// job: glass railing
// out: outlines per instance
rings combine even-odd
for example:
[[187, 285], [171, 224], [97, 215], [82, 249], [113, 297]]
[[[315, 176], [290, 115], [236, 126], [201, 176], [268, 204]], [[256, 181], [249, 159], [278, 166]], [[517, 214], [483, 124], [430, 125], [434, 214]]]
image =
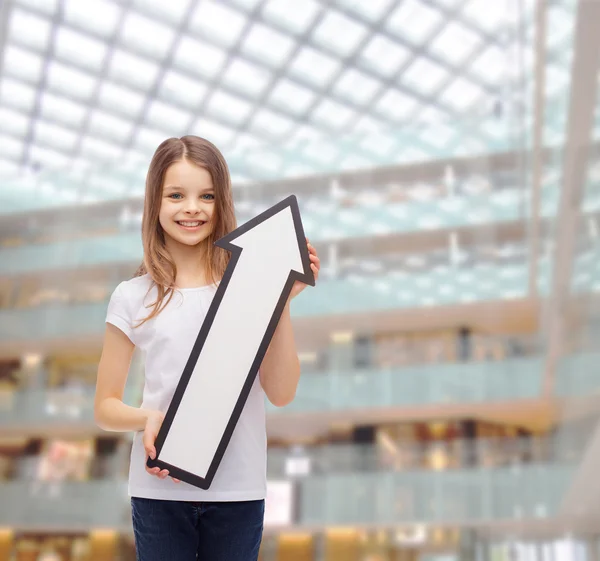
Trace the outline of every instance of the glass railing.
[[[458, 525], [484, 521], [503, 521], [547, 518], [554, 515], [572, 473], [570, 466], [544, 464], [533, 464], [513, 467], [486, 469], [470, 469], [442, 472], [432, 471], [352, 473], [309, 476], [295, 483], [295, 511], [292, 522], [297, 526], [324, 526], [354, 524], [392, 524], [401, 522], [442, 523]], [[97, 526], [120, 529], [131, 526], [125, 480], [107, 480], [89, 482], [29, 482], [17, 481], [0, 484], [0, 504], [11, 506], [0, 510], [0, 524], [21, 531], [44, 528], [79, 530]]]
[[[291, 414], [326, 413], [412, 406], [487, 403], [537, 399], [540, 395], [544, 364], [542, 355], [514, 356], [501, 360], [424, 364], [383, 369], [369, 368], [304, 373], [300, 380], [295, 400], [284, 408], [277, 408], [267, 403], [269, 415], [283, 416]], [[0, 396], [0, 429], [35, 429], [75, 423], [89, 425], [93, 430], [93, 387], [83, 386], [66, 389], [26, 390], [3, 390]], [[562, 361], [557, 378], [556, 397], [592, 396], [600, 385], [600, 354], [593, 352], [569, 355]], [[125, 401], [139, 406], [138, 376], [130, 376], [126, 390]]]
[[364, 409], [414, 405], [478, 403], [525, 399], [534, 399], [539, 396], [543, 361], [541, 357], [525, 357], [493, 362], [483, 362], [425, 365], [385, 370], [357, 370], [343, 373], [317, 374], [305, 375], [301, 377], [295, 400], [283, 409], [269, 406], [272, 413], [283, 414], [313, 411], [339, 411], [347, 409]]
[[123, 480], [101, 480], [82, 483], [70, 482], [14, 481], [0, 484], [0, 503], [6, 507], [0, 510], [0, 525], [17, 529], [43, 531], [60, 531], [77, 532], [99, 527], [119, 529], [129, 528], [131, 524], [130, 514], [128, 508], [127, 483]]
[[300, 524], [312, 525], [341, 524], [391, 524], [400, 522], [443, 523], [460, 524], [547, 518], [555, 515], [573, 472], [572, 467], [548, 464], [533, 465], [488, 469], [459, 470], [446, 472], [400, 472], [324, 475], [311, 477], [301, 481], [299, 497]]
[[[536, 399], [540, 394], [544, 364], [544, 357], [535, 355], [494, 361], [424, 364], [386, 369], [350, 369], [336, 372], [304, 373], [301, 377], [295, 401], [282, 409], [268, 404], [268, 413], [275, 415], [330, 412], [415, 405], [482, 403]], [[49, 426], [53, 423], [78, 422], [93, 423], [93, 387], [68, 389], [13, 391], [4, 390], [0, 395], [0, 429], [19, 426]], [[583, 352], [564, 357], [559, 365], [556, 388], [556, 397], [560, 398], [597, 396], [600, 385], [600, 354], [596, 352]], [[136, 405], [138, 392], [132, 383], [125, 400]]]
[[[361, 275], [356, 274], [340, 279], [321, 279], [316, 287], [305, 290], [291, 305], [292, 316], [300, 318], [340, 314], [363, 313], [401, 309], [438, 306], [494, 300], [508, 300], [522, 298], [527, 295], [527, 267], [523, 262], [501, 267], [491, 265], [477, 266], [468, 269], [441, 267], [429, 272], [407, 274], [401, 271], [390, 271], [381, 274]], [[95, 303], [49, 304], [0, 310], [0, 340], [26, 340], [85, 333], [99, 335], [103, 332], [107, 300]], [[57, 287], [55, 291], [61, 299], [69, 300], [72, 295], [69, 290]], [[113, 286], [103, 288], [107, 297], [111, 294]]]
[[[534, 399], [539, 397], [543, 362], [540, 357], [524, 357], [495, 362], [481, 362], [425, 365], [385, 370], [358, 370], [327, 374], [305, 374], [301, 378], [295, 400], [284, 408], [277, 408], [268, 403], [268, 413], [282, 415], [304, 413], [320, 413], [414, 405], [482, 403]], [[93, 388], [65, 390], [37, 390], [5, 392], [0, 409], [0, 429], [11, 427], [46, 427], [67, 422], [88, 423], [93, 427]]]
[[556, 394], [560, 396], [571, 397], [596, 397], [600, 396], [600, 352], [594, 351], [583, 352], [567, 354], [559, 359], [557, 366], [556, 379]]
[[[366, 237], [403, 234], [413, 232], [486, 225], [514, 222], [522, 219], [523, 194], [516, 190], [504, 190], [493, 194], [464, 197], [449, 197], [437, 202], [390, 203], [373, 206], [362, 204], [354, 208], [341, 208], [328, 204], [303, 215], [304, 230], [314, 243]], [[123, 232], [119, 234], [81, 238], [81, 231], [70, 241], [22, 245], [18, 247], [0, 249], [0, 274], [14, 274], [51, 269], [71, 268], [95, 264], [116, 263], [141, 260], [142, 250], [139, 228], [133, 233]]]
[[[362, 270], [360, 262], [332, 277], [324, 274], [316, 288], [304, 291], [292, 304], [292, 314], [301, 317], [437, 306], [494, 300], [509, 300], [527, 297], [528, 264], [520, 258], [499, 263], [493, 260], [466, 265], [453, 265], [441, 261], [430, 269], [410, 272], [402, 263], [390, 259], [374, 264], [383, 270], [372, 272]], [[40, 298], [29, 287], [29, 297], [20, 299], [20, 310], [6, 309], [0, 311], [0, 338], [4, 338], [3, 329], [14, 338], [43, 336], [43, 324], [49, 321], [60, 330], [65, 323], [72, 324], [72, 328], [95, 332], [102, 328], [102, 322], [91, 325], [105, 313], [107, 301], [96, 304], [62, 304], [71, 301], [84, 302], [89, 298], [83, 285], [73, 287], [59, 285], [50, 280], [47, 286], [41, 285], [38, 290]], [[591, 248], [576, 257], [571, 284], [574, 293], [600, 292], [600, 249]], [[136, 253], [126, 245], [119, 246], [115, 237], [114, 246], [100, 239], [93, 242], [103, 247], [104, 263], [128, 263], [133, 271], [139, 263], [135, 258]], [[14, 274], [18, 271], [33, 270], [42, 258], [41, 248], [23, 248], [22, 261], [4, 262], [3, 266]], [[80, 257], [62, 251], [55, 261], [66, 267], [83, 267], [98, 264], [97, 258], [85, 253]], [[547, 258], [540, 259], [538, 291], [542, 295], [548, 295], [550, 288], [550, 271]], [[96, 296], [101, 290], [109, 297], [115, 283], [106, 286], [100, 283], [93, 287]], [[28, 301], [35, 303], [37, 307], [26, 307]], [[52, 304], [51, 296], [61, 304]], [[365, 269], [373, 264], [365, 262]], [[44, 304], [39, 304], [42, 295]]]

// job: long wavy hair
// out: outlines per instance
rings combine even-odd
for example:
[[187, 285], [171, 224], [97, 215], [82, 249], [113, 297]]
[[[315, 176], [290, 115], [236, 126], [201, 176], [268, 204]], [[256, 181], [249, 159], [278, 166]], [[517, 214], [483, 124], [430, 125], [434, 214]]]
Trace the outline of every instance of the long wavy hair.
[[184, 159], [207, 170], [211, 176], [215, 194], [215, 205], [212, 217], [213, 227], [210, 235], [201, 243], [205, 244], [205, 271], [210, 282], [214, 284], [222, 278], [230, 258], [229, 252], [214, 246], [214, 242], [236, 228], [236, 223], [229, 170], [223, 155], [209, 140], [189, 135], [181, 138], [169, 138], [160, 144], [154, 154], [150, 164], [146, 179], [144, 207], [142, 221], [143, 261], [133, 277], [138, 277], [148, 273], [153, 281], [150, 288], [157, 286], [157, 300], [148, 306], [153, 309], [148, 316], [139, 323], [137, 327], [159, 314], [170, 301], [174, 293], [177, 268], [165, 244], [165, 234], [159, 220], [159, 213], [161, 205], [164, 179], [167, 169], [173, 164]]

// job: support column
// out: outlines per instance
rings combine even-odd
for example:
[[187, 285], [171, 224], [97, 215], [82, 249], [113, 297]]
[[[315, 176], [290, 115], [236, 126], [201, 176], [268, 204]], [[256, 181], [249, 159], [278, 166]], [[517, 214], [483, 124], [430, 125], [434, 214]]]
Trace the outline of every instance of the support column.
[[8, 561], [12, 558], [12, 554], [14, 543], [14, 533], [12, 529], [8, 528], [0, 528], [0, 561]]
[[118, 554], [118, 544], [119, 536], [117, 532], [112, 530], [94, 530], [89, 533], [90, 545], [90, 559], [97, 561], [116, 561]]

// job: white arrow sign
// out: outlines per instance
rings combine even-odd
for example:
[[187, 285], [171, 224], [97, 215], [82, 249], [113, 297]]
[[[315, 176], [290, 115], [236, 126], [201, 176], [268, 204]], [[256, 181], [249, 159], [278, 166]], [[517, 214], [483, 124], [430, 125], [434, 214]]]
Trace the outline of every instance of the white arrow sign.
[[[209, 488], [243, 408], [295, 281], [315, 286], [314, 279], [296, 197], [292, 195], [217, 241], [215, 245], [230, 251], [232, 256], [209, 309], [173, 397], [155, 444], [157, 455], [155, 460], [148, 459], [147, 466], [169, 470], [171, 476], [204, 489]], [[202, 431], [194, 431], [191, 427], [202, 427]], [[195, 439], [189, 438], [192, 429]]]

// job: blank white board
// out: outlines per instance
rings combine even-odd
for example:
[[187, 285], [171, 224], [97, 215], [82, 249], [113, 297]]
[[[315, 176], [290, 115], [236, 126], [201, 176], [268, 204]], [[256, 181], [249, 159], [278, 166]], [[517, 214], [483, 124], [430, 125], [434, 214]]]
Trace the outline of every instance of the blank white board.
[[243, 408], [295, 280], [314, 286], [314, 279], [296, 197], [291, 195], [219, 240], [214, 244], [232, 253], [230, 261], [213, 299], [178, 385], [155, 444], [157, 455], [155, 460], [148, 459], [147, 466], [169, 470], [171, 476], [204, 489], [209, 488]]

